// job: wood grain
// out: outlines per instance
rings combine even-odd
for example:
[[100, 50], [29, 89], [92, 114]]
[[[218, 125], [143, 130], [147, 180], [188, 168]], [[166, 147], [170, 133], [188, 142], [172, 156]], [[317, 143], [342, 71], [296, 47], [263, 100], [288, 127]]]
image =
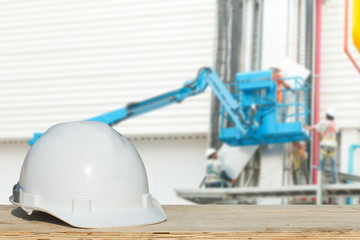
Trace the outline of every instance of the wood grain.
[[0, 205], [0, 239], [110, 239], [239, 239], [360, 239], [360, 207], [356, 206], [301, 206], [291, 205], [273, 206], [241, 205], [168, 205], [163, 207], [168, 217], [168, 221], [158, 224], [134, 227], [91, 229], [74, 228], [48, 214], [37, 212], [29, 216], [19, 208], [7, 205]]

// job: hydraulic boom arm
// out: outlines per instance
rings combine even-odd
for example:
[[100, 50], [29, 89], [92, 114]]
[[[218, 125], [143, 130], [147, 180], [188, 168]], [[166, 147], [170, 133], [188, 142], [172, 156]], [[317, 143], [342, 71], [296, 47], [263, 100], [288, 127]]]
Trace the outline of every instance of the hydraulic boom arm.
[[[185, 82], [183, 86], [177, 90], [172, 91], [158, 96], [141, 101], [142, 102], [131, 103], [126, 106], [110, 112], [86, 120], [89, 121], [101, 121], [111, 126], [126, 119], [128, 119], [163, 107], [175, 103], [182, 102], [185, 98], [199, 94], [205, 91], [208, 85], [209, 85], [234, 122], [235, 126], [245, 135], [245, 130], [242, 122], [245, 120], [245, 116], [240, 108], [240, 104], [238, 102], [231, 94], [213, 69], [209, 67], [204, 67], [200, 69], [196, 78], [189, 81]], [[40, 133], [35, 133], [33, 138], [28, 142], [31, 146], [42, 134]]]

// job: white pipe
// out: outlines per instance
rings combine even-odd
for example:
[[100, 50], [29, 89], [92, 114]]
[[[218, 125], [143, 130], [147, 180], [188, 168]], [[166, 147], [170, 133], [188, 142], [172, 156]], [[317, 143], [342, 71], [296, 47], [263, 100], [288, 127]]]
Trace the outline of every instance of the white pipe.
[[262, 48], [262, 44], [263, 20], [263, 0], [258, 0], [258, 5], [259, 3], [258, 10], [258, 38], [257, 55], [257, 61], [256, 70], [260, 70], [262, 67], [261, 55]]
[[253, 55], [253, 43], [254, 17], [254, 1], [250, 0], [245, 0], [247, 1], [243, 1], [247, 4], [245, 5], [246, 19], [244, 23], [245, 25], [246, 23], [245, 38], [245, 62], [244, 71], [251, 71], [252, 69]]

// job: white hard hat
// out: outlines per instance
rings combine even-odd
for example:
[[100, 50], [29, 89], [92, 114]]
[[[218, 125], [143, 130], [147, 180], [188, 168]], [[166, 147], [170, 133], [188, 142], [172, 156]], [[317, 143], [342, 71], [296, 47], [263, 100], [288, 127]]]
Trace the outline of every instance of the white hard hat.
[[213, 155], [213, 154], [217, 152], [214, 148], [210, 148], [206, 150], [206, 158], [208, 158]]
[[281, 69], [279, 67], [275, 66], [271, 66], [270, 69], [273, 70], [277, 71], [281, 71]]
[[328, 110], [327, 108], [326, 114], [334, 118], [336, 113], [335, 109], [333, 108], [329, 108]]
[[135, 148], [127, 139], [105, 123], [92, 121], [59, 123], [44, 133], [31, 148], [25, 158], [18, 183], [13, 187], [13, 195], [9, 198], [12, 203], [19, 206], [29, 214], [36, 210], [46, 212], [64, 221], [73, 226], [87, 228], [140, 225], [157, 223], [166, 220], [166, 216], [158, 202], [149, 193], [146, 172], [141, 158]]

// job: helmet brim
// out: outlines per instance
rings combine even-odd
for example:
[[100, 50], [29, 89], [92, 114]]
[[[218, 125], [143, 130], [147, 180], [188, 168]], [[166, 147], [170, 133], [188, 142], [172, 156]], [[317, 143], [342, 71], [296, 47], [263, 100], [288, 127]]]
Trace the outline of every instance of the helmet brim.
[[[117, 211], [106, 212], [94, 211], [83, 213], [74, 213], [71, 211], [52, 207], [42, 208], [30, 208], [33, 210], [45, 212], [51, 215], [56, 217], [72, 226], [80, 228], [93, 228], [116, 227], [123, 227], [145, 225], [153, 224], [162, 222], [167, 220], [166, 215], [156, 199], [152, 198], [152, 206], [147, 208], [125, 209], [121, 209]], [[20, 207], [22, 206], [14, 200], [12, 195], [9, 199], [11, 203]]]

